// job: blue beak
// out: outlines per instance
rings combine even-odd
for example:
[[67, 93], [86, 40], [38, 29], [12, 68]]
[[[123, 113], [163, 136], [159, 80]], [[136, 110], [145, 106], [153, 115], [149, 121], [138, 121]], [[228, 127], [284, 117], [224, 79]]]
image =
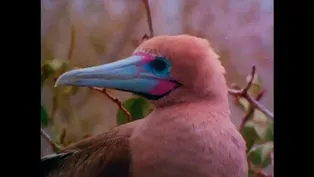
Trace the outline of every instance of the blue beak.
[[[151, 96], [160, 96], [165, 93], [178, 86], [176, 83], [172, 82], [165, 77], [161, 78], [153, 74], [149, 68], [149, 61], [145, 60], [142, 56], [131, 56], [131, 57], [115, 62], [98, 66], [86, 68], [72, 70], [65, 73], [60, 76], [56, 81], [55, 86], [62, 85], [80, 86], [93, 87], [98, 87], [115, 89], [119, 90], [132, 92], [146, 97]], [[156, 91], [165, 90], [164, 93], [160, 92], [162, 94], [156, 95]]]

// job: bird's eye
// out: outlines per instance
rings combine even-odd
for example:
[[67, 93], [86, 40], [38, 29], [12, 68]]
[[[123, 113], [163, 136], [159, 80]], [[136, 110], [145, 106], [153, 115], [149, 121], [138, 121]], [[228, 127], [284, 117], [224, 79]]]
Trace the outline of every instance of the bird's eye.
[[152, 61], [151, 62], [150, 64], [154, 72], [156, 72], [158, 74], [165, 74], [169, 72], [170, 68], [170, 67], [169, 63], [167, 59], [160, 57], [158, 57]]

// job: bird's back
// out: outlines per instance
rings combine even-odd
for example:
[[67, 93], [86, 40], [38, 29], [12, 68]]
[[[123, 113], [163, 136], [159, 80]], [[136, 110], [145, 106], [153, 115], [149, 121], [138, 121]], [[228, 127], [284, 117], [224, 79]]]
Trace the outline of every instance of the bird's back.
[[86, 139], [64, 149], [56, 155], [54, 156], [43, 158], [41, 163], [43, 172], [43, 177], [92, 177], [129, 177], [130, 156], [131, 153], [129, 143], [129, 139], [134, 127], [141, 121], [135, 121], [118, 127], [117, 127], [109, 131]]

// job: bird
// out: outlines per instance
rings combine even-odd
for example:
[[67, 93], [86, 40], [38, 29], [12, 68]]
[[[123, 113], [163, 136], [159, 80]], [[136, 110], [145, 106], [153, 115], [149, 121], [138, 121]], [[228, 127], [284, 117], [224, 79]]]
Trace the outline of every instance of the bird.
[[186, 34], [178, 35], [159, 35], [146, 40], [135, 49], [131, 56], [110, 63], [67, 71], [58, 77], [54, 86], [61, 85], [83, 87], [98, 87], [130, 92], [145, 98], [154, 105], [154, 110], [145, 118], [114, 127], [107, 131], [82, 140], [63, 149], [58, 153], [49, 155], [41, 159], [42, 176], [51, 177], [180, 177], [248, 177], [248, 166], [246, 152], [246, 143], [240, 133], [232, 122], [228, 99], [228, 90], [226, 78], [226, 71], [210, 43], [207, 39]]

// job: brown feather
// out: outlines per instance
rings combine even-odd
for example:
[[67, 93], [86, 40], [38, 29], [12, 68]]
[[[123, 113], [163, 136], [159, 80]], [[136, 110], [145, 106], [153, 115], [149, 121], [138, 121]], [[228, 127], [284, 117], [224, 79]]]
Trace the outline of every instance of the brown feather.
[[131, 155], [130, 154], [129, 138], [132, 132], [133, 127], [141, 121], [136, 121], [115, 128], [107, 132], [88, 138], [66, 148], [59, 153], [73, 153], [72, 155], [60, 160], [52, 170], [48, 176], [51, 177], [91, 177], [89, 176], [98, 177], [130, 177], [129, 171]]

